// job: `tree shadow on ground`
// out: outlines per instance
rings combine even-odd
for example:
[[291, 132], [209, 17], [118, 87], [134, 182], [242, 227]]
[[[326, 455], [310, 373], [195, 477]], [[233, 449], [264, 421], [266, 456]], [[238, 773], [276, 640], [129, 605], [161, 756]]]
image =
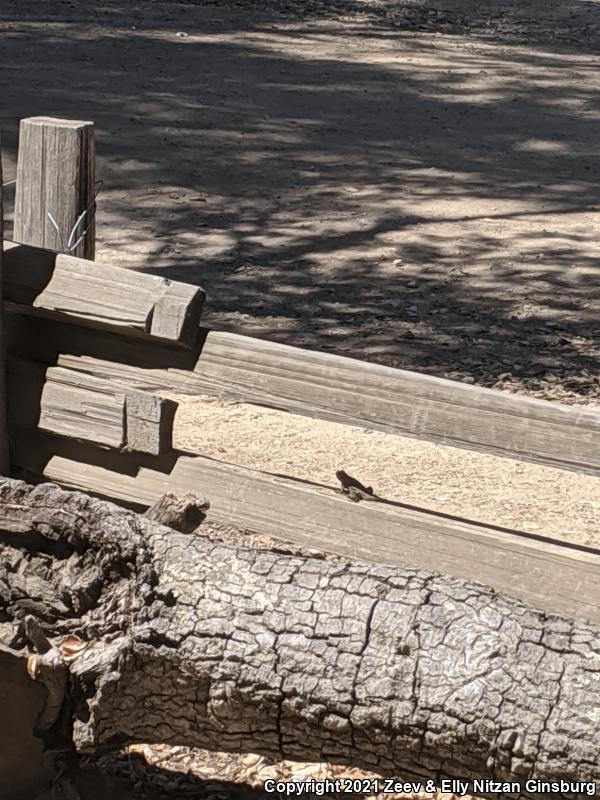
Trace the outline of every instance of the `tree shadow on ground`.
[[[581, 33], [577, 49], [560, 42], [546, 49], [506, 48], [507, 42], [538, 41], [540, 3], [479, 5], [473, 17], [469, 0], [446, 12], [469, 21], [451, 37], [418, 36], [398, 29], [398, 13], [444, 28], [434, 3], [337, 3], [335, 12], [351, 15], [345, 22], [321, 21], [323, 4], [290, 2], [285, 4], [157, 3], [147, 7], [107, 3], [95, 11], [49, 4], [42, 16], [30, 2], [4, 8], [3, 85], [9, 87], [0, 119], [4, 143], [14, 167], [16, 121], [25, 115], [44, 114], [94, 119], [98, 127], [99, 165], [105, 188], [99, 204], [99, 245], [113, 263], [129, 252], [128, 265], [205, 286], [210, 298], [208, 322], [294, 343], [491, 385], [510, 385], [546, 394], [556, 377], [573, 388], [571, 400], [597, 397], [599, 257], [595, 232], [600, 204], [596, 64], [586, 56], [598, 44], [592, 30], [595, 8], [576, 2], [545, 3], [546, 19], [563, 20], [562, 30]], [[477, 19], [487, 20], [491, 40], [483, 45], [476, 26]], [[498, 26], [510, 17], [512, 30]]]
[[[80, 772], [75, 780], [82, 800], [181, 800], [188, 797], [206, 800], [265, 800], [279, 797], [278, 792], [267, 792], [264, 788], [265, 778], [257, 782], [254, 768], [244, 768], [244, 763], [261, 761], [264, 774], [276, 781], [290, 781], [289, 769], [294, 767], [293, 762], [278, 763], [236, 753], [217, 753], [180, 747], [167, 748], [162, 746], [157, 749], [161, 752], [160, 763], [150, 764], [140, 754], [112, 753], [96, 760], [91, 759], [86, 769]], [[355, 792], [345, 792], [343, 796], [351, 800], [365, 800], [370, 794]], [[296, 773], [298, 779], [310, 780], [312, 773], [305, 774], [299, 769]], [[335, 800], [340, 794], [323, 794], [324, 800]], [[140, 745], [138, 749], [152, 751], [145, 745]], [[314, 793], [309, 792], [307, 796], [315, 797]]]

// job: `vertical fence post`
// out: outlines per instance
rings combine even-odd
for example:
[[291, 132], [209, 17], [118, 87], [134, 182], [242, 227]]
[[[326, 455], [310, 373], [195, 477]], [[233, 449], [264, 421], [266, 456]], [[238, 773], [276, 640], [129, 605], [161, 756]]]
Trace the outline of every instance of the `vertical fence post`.
[[0, 475], [9, 475], [10, 469], [10, 462], [8, 441], [7, 418], [6, 362], [6, 345], [4, 329], [3, 274], [2, 268], [3, 246], [3, 200], [1, 146], [0, 147]]
[[14, 220], [14, 241], [70, 254], [93, 260], [95, 249], [95, 138], [93, 122], [40, 117], [31, 117], [21, 121], [20, 126]]

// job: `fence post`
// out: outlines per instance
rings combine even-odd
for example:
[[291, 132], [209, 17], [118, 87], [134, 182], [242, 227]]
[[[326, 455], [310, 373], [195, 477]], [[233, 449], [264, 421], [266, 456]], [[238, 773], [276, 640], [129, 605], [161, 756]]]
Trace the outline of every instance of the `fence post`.
[[22, 119], [20, 125], [13, 237], [17, 242], [73, 254], [82, 258], [93, 259], [95, 250], [95, 136], [93, 122], [40, 117]]
[[1, 146], [0, 149], [0, 475], [10, 475], [10, 462], [8, 441], [7, 420], [6, 362], [6, 345], [4, 329], [3, 274], [2, 270], [3, 248], [3, 202], [2, 179]]

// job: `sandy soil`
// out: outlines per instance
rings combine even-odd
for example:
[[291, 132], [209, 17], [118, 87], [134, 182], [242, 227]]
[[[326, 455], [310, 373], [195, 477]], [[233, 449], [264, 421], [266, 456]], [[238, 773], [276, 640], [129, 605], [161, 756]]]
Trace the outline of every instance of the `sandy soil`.
[[[459, 0], [443, 5], [439, 0], [208, 0], [82, 3], [71, 0], [0, 0], [1, 135], [6, 182], [14, 178], [17, 124], [20, 117], [46, 114], [95, 120], [98, 131], [98, 173], [103, 182], [98, 209], [98, 259], [202, 285], [209, 291], [207, 323], [277, 340], [575, 404], [599, 404], [600, 115], [600, 4], [573, 0]], [[342, 466], [391, 498], [484, 521], [599, 545], [600, 493], [595, 479], [247, 407], [186, 399], [177, 417], [178, 444], [223, 459], [332, 484], [334, 470]], [[147, 773], [130, 759], [122, 762], [130, 780], [123, 797], [232, 797], [224, 779], [244, 780], [244, 770], [263, 765], [182, 752], [145, 756], [162, 771]], [[179, 762], [199, 776], [184, 786], [171, 777]]]
[[[598, 184], [600, 5], [556, 0], [519, 3], [462, 0], [448, 9], [435, 2], [360, 0], [285, 0], [79, 4], [1, 0], [3, 101], [0, 118], [7, 181], [14, 175], [17, 120], [38, 113], [92, 118], [98, 126], [98, 173], [104, 182], [98, 208], [98, 258], [204, 285], [209, 292], [207, 322], [285, 341], [572, 403], [595, 405], [600, 395], [599, 252], [600, 194]], [[226, 459], [331, 484], [335, 469], [345, 466], [389, 496], [429, 508], [589, 542], [598, 541], [598, 481], [380, 435], [239, 407], [230, 419], [204, 403], [183, 400], [178, 444]]]
[[173, 397], [181, 402], [176, 416], [175, 445], [222, 461], [338, 487], [335, 472], [342, 467], [374, 488], [376, 493], [385, 498], [477, 521], [531, 532], [600, 547], [600, 478], [584, 475], [368, 430], [291, 415], [284, 412], [206, 398]]

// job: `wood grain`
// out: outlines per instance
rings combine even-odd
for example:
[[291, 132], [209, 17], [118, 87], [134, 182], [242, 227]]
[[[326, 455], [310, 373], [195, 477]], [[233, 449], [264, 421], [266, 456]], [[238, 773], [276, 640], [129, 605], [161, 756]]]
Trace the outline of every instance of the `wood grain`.
[[[74, 245], [84, 232], [86, 233], [71, 254], [93, 260], [95, 248], [95, 135], [93, 122], [39, 117], [21, 119], [18, 152], [14, 223], [14, 239], [19, 242], [64, 252], [73, 229], [81, 215], [86, 212], [72, 239]], [[58, 226], [58, 234], [49, 217], [50, 213]]]
[[128, 389], [122, 385], [115, 385], [102, 379], [61, 367], [52, 367], [11, 357], [8, 365], [9, 387], [8, 404], [10, 425], [48, 432], [120, 450], [124, 449], [156, 455], [171, 451], [174, 415], [177, 403], [150, 394]]
[[10, 462], [7, 427], [7, 398], [6, 365], [7, 339], [5, 327], [5, 319], [3, 295], [4, 264], [2, 251], [3, 233], [3, 198], [2, 175], [2, 160], [0, 157], [0, 475], [10, 475]]
[[600, 410], [570, 407], [346, 358], [273, 343], [229, 333], [209, 331], [196, 364], [180, 368], [164, 368], [171, 357], [167, 351], [156, 351], [156, 368], [152, 368], [151, 349], [128, 351], [126, 363], [100, 338], [86, 341], [87, 352], [105, 355], [105, 359], [82, 354], [82, 343], [70, 343], [55, 328], [52, 334], [53, 346], [52, 356], [62, 365], [143, 390], [230, 398], [321, 419], [422, 439], [593, 475], [600, 475]]
[[26, 313], [48, 315], [79, 325], [117, 330], [123, 333], [145, 335], [189, 345], [195, 342], [205, 294], [201, 288], [181, 283], [175, 284], [169, 280], [135, 271], [93, 262], [67, 255], [54, 253], [47, 250], [4, 242], [5, 273], [4, 277], [5, 299]]
[[284, 476], [271, 475], [187, 454], [149, 460], [120, 456], [58, 440], [34, 438], [20, 432], [15, 441], [15, 462], [27, 481], [38, 475], [69, 488], [79, 489], [140, 509], [150, 507], [163, 493], [199, 493], [211, 503], [208, 519], [267, 535], [310, 548], [328, 551], [355, 559], [433, 571], [485, 583], [549, 613], [579, 616], [600, 623], [600, 550], [560, 543], [538, 536], [504, 530], [400, 504], [373, 502], [353, 503], [329, 487], [294, 480]]
[[251, 399], [266, 405], [308, 415], [433, 441], [600, 475], [600, 410], [574, 408], [407, 371], [212, 330], [208, 335], [195, 370], [202, 380], [228, 396]]
[[174, 421], [177, 403], [146, 392], [136, 391], [129, 389], [125, 395], [125, 430], [126, 448], [130, 451], [155, 455], [171, 452], [172, 446]]

